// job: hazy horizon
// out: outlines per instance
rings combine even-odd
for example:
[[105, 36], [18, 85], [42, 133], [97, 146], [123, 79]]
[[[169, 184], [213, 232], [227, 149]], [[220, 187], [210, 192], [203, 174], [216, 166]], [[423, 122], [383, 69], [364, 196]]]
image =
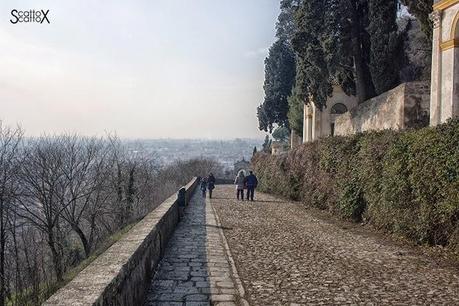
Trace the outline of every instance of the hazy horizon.
[[[197, 0], [193, 1], [176, 0], [164, 2], [140, 0], [131, 2], [119, 1], [40, 1], [18, 1], [7, 0], [0, 3], [0, 67], [0, 120], [9, 125], [21, 124], [28, 136], [39, 136], [43, 134], [76, 133], [88, 136], [101, 136], [113, 131], [123, 139], [186, 139], [229, 140], [237, 138], [261, 139], [264, 135], [257, 127], [256, 108], [263, 100], [264, 59], [268, 48], [274, 40], [274, 26], [279, 10], [279, 0], [227, 1]], [[51, 10], [48, 15], [51, 24], [22, 23], [11, 24], [13, 9], [22, 10], [37, 9]]]

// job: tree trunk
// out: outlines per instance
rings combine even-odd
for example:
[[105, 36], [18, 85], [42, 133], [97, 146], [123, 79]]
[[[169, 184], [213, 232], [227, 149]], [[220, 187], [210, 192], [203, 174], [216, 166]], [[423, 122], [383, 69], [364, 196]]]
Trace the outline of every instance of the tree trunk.
[[23, 288], [23, 284], [21, 272], [19, 262], [19, 251], [17, 239], [15, 225], [17, 224], [13, 224], [12, 229], [12, 236], [14, 248], [15, 258], [15, 270], [16, 274], [15, 281], [15, 289], [17, 298], [19, 295], [19, 300], [22, 296]]
[[365, 31], [360, 12], [359, 4], [354, 3], [353, 9], [352, 32], [352, 38], [351, 42], [352, 48], [352, 54], [354, 61], [355, 74], [356, 94], [359, 104], [375, 96], [375, 91], [370, 72], [367, 62], [365, 59], [364, 47], [364, 38], [362, 34]]
[[73, 230], [76, 232], [80, 239], [83, 246], [86, 258], [89, 257], [91, 250], [91, 246], [83, 231], [76, 225], [72, 225]]
[[51, 229], [49, 230], [48, 231], [48, 244], [51, 250], [52, 254], [53, 263], [57, 280], [59, 282], [63, 281], [63, 277], [62, 260], [59, 253], [56, 248], [54, 235], [52, 229]]

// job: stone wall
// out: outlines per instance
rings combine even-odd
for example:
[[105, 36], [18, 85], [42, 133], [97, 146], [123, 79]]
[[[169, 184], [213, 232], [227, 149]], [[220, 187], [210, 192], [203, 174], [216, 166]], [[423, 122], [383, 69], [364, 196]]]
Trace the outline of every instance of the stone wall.
[[350, 111], [337, 117], [335, 123], [335, 135], [349, 135], [370, 130], [379, 130], [390, 129], [397, 130], [409, 128], [416, 128], [428, 126], [429, 122], [430, 88], [428, 82], [412, 82], [402, 84], [395, 88], [381, 95], [367, 101], [350, 110]]
[[[42, 305], [73, 305], [105, 305], [142, 305], [146, 286], [162, 256], [167, 243], [179, 221], [179, 206], [177, 195], [173, 195], [138, 223], [118, 241], [96, 259], [69, 283], [54, 294]], [[186, 191], [185, 199], [188, 201], [198, 184], [199, 180], [195, 178], [185, 187]]]

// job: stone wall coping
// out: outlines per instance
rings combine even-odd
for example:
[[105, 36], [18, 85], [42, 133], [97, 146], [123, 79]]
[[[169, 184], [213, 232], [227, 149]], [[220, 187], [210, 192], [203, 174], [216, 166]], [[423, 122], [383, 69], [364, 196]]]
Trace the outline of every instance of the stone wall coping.
[[349, 111], [341, 115], [338, 115], [335, 122], [340, 122], [343, 120], [347, 120], [350, 116], [351, 118], [361, 113], [363, 113], [374, 105], [377, 105], [387, 103], [380, 97], [386, 97], [397, 92], [402, 91], [409, 93], [411, 93], [411, 87], [416, 86], [424, 85], [429, 86], [428, 82], [424, 81], [415, 81], [403, 83], [392, 89], [383, 93], [380, 95], [365, 101]]
[[430, 106], [430, 87], [428, 82], [422, 81], [411, 82], [403, 83], [392, 89], [364, 102], [347, 112], [335, 118], [335, 136], [343, 136], [373, 130], [384, 130], [388, 129], [397, 130], [409, 128], [419, 128], [428, 124], [428, 114]]

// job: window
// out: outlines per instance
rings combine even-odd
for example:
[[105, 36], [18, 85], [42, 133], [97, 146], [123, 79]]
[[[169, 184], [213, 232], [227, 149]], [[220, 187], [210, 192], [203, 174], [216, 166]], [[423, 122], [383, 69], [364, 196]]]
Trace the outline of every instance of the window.
[[343, 104], [342, 103], [338, 103], [332, 106], [330, 113], [333, 115], [338, 115], [346, 113], [348, 111], [347, 107]]

